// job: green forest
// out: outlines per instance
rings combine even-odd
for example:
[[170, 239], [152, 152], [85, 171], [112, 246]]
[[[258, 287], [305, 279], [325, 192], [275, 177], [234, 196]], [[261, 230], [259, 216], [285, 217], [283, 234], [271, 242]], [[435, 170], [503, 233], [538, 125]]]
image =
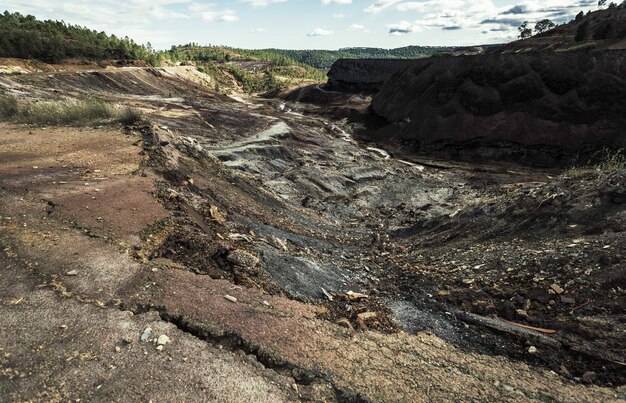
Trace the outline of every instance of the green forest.
[[451, 50], [453, 48], [439, 47], [409, 46], [395, 49], [367, 48], [358, 47], [335, 50], [299, 50], [277, 49], [264, 49], [256, 50], [235, 48], [219, 46], [200, 46], [196, 44], [189, 44], [181, 46], [175, 46], [168, 52], [172, 60], [185, 60], [226, 62], [237, 59], [269, 61], [279, 66], [297, 65], [325, 70], [329, 69], [335, 61], [342, 58], [383, 59], [411, 59], [431, 56], [439, 52]]
[[272, 54], [289, 58], [310, 66], [321, 69], [329, 69], [336, 60], [343, 58], [378, 59], [378, 58], [391, 59], [411, 59], [431, 56], [436, 53], [448, 50], [450, 48], [436, 47], [410, 46], [393, 49], [369, 48], [365, 47], [345, 48], [337, 50], [293, 50], [271, 49], [247, 51], [253, 54]]
[[136, 43], [127, 37], [122, 38], [75, 25], [70, 25], [62, 21], [55, 21], [49, 20], [41, 21], [32, 16], [25, 16], [18, 13], [12, 13], [5, 11], [0, 17], [0, 57], [12, 57], [28, 59], [35, 59], [50, 63], [59, 63], [65, 59], [72, 58], [95, 60], [109, 59], [128, 60], [143, 60], [151, 64], [158, 64], [160, 55], [152, 50], [150, 46], [144, 46]]

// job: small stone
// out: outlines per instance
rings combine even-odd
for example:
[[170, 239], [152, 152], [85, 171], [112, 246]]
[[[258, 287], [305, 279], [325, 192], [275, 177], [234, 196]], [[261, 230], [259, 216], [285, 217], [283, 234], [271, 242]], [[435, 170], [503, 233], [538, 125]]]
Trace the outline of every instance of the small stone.
[[76, 276], [78, 275], [78, 271], [76, 270], [71, 270], [66, 273], [66, 275], [71, 276]]
[[118, 346], [115, 346], [115, 351], [119, 353], [121, 350], [122, 349]]
[[529, 318], [529, 316], [527, 312], [525, 310], [521, 309], [518, 309], [515, 311], [517, 315], [525, 318]]
[[535, 354], [537, 352], [537, 348], [535, 346], [531, 346], [528, 348], [528, 352], [531, 354]]
[[251, 253], [243, 250], [234, 250], [229, 253], [227, 257], [228, 261], [238, 266], [245, 267], [254, 268], [260, 263], [260, 259]]
[[160, 345], [166, 345], [170, 340], [170, 338], [166, 335], [160, 335], [157, 340], [157, 344]]
[[158, 345], [156, 348], [156, 350], [161, 351], [163, 350], [164, 346], [162, 345]]
[[237, 298], [229, 295], [225, 295], [224, 298], [234, 303], [237, 302]]
[[152, 330], [150, 326], [146, 327], [140, 338], [142, 342], [145, 342], [149, 340], [152, 336]]
[[562, 294], [564, 292], [563, 288], [562, 288], [557, 284], [553, 284], [549, 287], [558, 294]]
[[271, 306], [269, 302], [265, 300], [261, 303], [264, 303], [262, 304], [269, 307], [270, 306]]
[[358, 320], [359, 320], [363, 321], [375, 318], [378, 316], [377, 312], [373, 312], [369, 311], [371, 312], [366, 312], [358, 314], [357, 316]]
[[209, 210], [210, 215], [212, 219], [213, 219], [219, 223], [224, 223], [226, 220], [225, 216], [219, 211], [218, 207], [214, 205], [210, 205]]
[[562, 303], [571, 304], [575, 304], [575, 299], [573, 298], [561, 295], [561, 297], [560, 298]]
[[369, 298], [369, 296], [365, 294], [359, 293], [352, 291], [348, 291], [346, 294], [349, 300], [352, 301], [356, 301]]

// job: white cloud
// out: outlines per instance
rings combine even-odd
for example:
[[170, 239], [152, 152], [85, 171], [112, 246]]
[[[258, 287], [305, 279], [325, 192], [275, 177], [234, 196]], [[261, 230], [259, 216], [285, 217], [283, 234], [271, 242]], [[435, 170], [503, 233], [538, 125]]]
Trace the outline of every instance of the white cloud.
[[149, 9], [148, 13], [155, 18], [159, 20], [176, 19], [188, 19], [192, 18], [189, 15], [176, 12], [172, 10], [157, 5]]
[[235, 22], [239, 20], [239, 18], [236, 14], [232, 13], [226, 13], [219, 16], [218, 20], [224, 22]]
[[417, 24], [413, 24], [407, 21], [400, 21], [400, 22], [392, 24], [387, 25], [386, 27], [388, 30], [389, 34], [394, 35], [400, 35], [418, 31], [420, 29]]
[[265, 28], [254, 28], [253, 30], [252, 28], [250, 32], [257, 33], [262, 33], [269, 32], [269, 30]]
[[315, 28], [315, 29], [308, 33], [307, 36], [312, 36], [310, 37], [319, 36], [330, 36], [334, 35], [334, 31], [323, 28]]
[[361, 24], [353, 24], [347, 29], [350, 31], [361, 31], [367, 33], [371, 32], [363, 25]]
[[234, 22], [240, 20], [236, 13], [232, 10], [221, 10], [219, 11], [205, 11], [200, 13], [200, 17], [205, 21], [210, 22], [218, 21], [225, 22]]
[[379, 0], [375, 3], [370, 5], [364, 9], [365, 12], [372, 13], [378, 13], [400, 2], [402, 0]]
[[352, 4], [352, 0], [321, 0], [322, 5], [337, 4], [343, 5]]
[[188, 7], [189, 11], [193, 13], [194, 16], [198, 16], [202, 19], [207, 22], [212, 22], [216, 21], [225, 22], [235, 22], [239, 20], [239, 16], [238, 16], [236, 11], [229, 9], [215, 9], [214, 4], [190, 3]]
[[267, 6], [271, 4], [282, 3], [286, 2], [288, 0], [241, 0], [242, 3], [250, 4], [254, 7], [263, 7]]

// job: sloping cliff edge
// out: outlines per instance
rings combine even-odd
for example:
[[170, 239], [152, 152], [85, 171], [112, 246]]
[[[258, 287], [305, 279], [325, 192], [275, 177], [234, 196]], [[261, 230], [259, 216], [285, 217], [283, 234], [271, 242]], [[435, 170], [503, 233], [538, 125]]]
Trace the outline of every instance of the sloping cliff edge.
[[379, 91], [382, 87], [384, 82], [388, 79], [395, 73], [406, 68], [412, 64], [414, 60], [394, 59], [339, 59], [333, 65], [328, 73], [329, 80], [327, 85], [329, 89], [343, 91], [370, 93]]

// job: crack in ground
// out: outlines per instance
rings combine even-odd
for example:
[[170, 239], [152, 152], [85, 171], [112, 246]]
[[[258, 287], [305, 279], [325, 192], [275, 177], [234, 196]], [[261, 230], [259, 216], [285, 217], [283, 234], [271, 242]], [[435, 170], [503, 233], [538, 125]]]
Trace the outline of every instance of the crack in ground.
[[[293, 379], [296, 385], [306, 388], [316, 384], [325, 384], [331, 388], [336, 402], [347, 403], [368, 402], [360, 394], [348, 391], [338, 386], [323, 369], [308, 369], [288, 362], [265, 351], [259, 346], [251, 343], [238, 334], [232, 331], [212, 330], [210, 324], [199, 323], [190, 321], [182, 315], [171, 315], [165, 307], [140, 305], [132, 307], [120, 306], [121, 310], [129, 310], [137, 315], [154, 311], [159, 313], [161, 320], [172, 324], [180, 330], [197, 338], [216, 348], [225, 349], [233, 353], [240, 351], [253, 357], [266, 368], [286, 377]], [[301, 396], [307, 393], [298, 392]]]

